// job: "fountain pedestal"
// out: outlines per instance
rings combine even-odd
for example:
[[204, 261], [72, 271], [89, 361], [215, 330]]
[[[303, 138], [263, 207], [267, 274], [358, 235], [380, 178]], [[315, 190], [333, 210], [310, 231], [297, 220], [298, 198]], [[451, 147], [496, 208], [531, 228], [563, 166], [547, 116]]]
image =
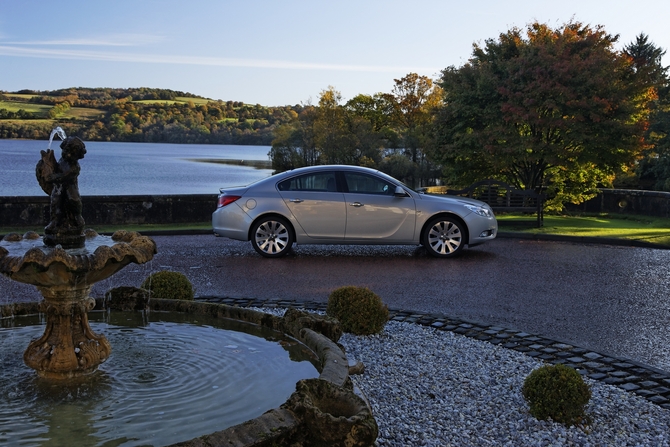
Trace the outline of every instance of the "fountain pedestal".
[[66, 250], [59, 246], [47, 248], [37, 233], [29, 232], [24, 235], [8, 234], [0, 243], [0, 272], [19, 282], [35, 285], [44, 298], [40, 308], [46, 315], [46, 325], [44, 335], [30, 343], [24, 354], [25, 363], [43, 377], [54, 379], [66, 379], [91, 373], [108, 358], [111, 352], [111, 346], [105, 337], [92, 331], [89, 325], [87, 313], [96, 303], [89, 295], [92, 284], [109, 277], [130, 263], [142, 264], [151, 260], [156, 252], [156, 246], [153, 240], [136, 232], [118, 231], [111, 237], [101, 236], [91, 229], [84, 233], [85, 243], [82, 248]]
[[108, 358], [111, 352], [111, 345], [104, 336], [93, 332], [89, 325], [87, 313], [95, 307], [95, 300], [89, 297], [90, 285], [68, 290], [55, 290], [42, 287], [38, 288], [44, 297], [44, 301], [41, 305], [41, 311], [46, 314], [46, 326], [44, 334], [30, 343], [24, 354], [24, 362], [30, 367], [36, 370], [41, 377], [56, 379], [69, 378], [87, 374], [96, 370], [98, 366]]

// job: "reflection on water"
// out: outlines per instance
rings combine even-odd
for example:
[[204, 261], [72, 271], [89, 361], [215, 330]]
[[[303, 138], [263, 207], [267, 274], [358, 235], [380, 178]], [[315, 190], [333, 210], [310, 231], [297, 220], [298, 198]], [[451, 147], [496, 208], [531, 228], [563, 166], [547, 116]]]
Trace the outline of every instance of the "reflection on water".
[[1, 320], [0, 339], [3, 345], [0, 356], [3, 371], [0, 377], [0, 444], [45, 446], [80, 445], [131, 446], [148, 445], [160, 446], [187, 440], [244, 422], [282, 404], [294, 390], [298, 379], [318, 377], [315, 358], [305, 347], [278, 333], [244, 323], [171, 313], [91, 312], [90, 317], [93, 330], [104, 334], [112, 345], [112, 356], [95, 374], [65, 383], [41, 379], [22, 362], [22, 354], [30, 339], [40, 336], [44, 328], [36, 316]]
[[[247, 164], [243, 165], [221, 163], [222, 160], [262, 160], [268, 162], [269, 146], [212, 145], [94, 142], [85, 141], [87, 153], [84, 159], [80, 160], [81, 173], [78, 179], [81, 195], [128, 195], [147, 194], [158, 195], [189, 194], [217, 194], [220, 187], [243, 186], [271, 175], [271, 169], [258, 169]], [[0, 169], [3, 179], [10, 179], [0, 183], [0, 196], [44, 196], [35, 178], [35, 166], [40, 157], [40, 150], [47, 149], [48, 141], [32, 140], [0, 140], [0, 157], [3, 161]], [[60, 156], [60, 148], [54, 143], [57, 160]]]

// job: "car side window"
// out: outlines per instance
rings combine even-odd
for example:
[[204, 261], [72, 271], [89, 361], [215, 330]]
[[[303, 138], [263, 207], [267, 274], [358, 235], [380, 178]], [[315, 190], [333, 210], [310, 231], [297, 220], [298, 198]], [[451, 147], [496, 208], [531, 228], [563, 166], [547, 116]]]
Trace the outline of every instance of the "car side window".
[[325, 192], [337, 192], [336, 179], [335, 172], [319, 172], [317, 173], [306, 174], [290, 178], [279, 183], [277, 186], [280, 191], [302, 191]]
[[395, 191], [395, 185], [381, 178], [371, 175], [344, 171], [344, 175], [349, 192], [354, 193], [385, 195], [393, 195]]

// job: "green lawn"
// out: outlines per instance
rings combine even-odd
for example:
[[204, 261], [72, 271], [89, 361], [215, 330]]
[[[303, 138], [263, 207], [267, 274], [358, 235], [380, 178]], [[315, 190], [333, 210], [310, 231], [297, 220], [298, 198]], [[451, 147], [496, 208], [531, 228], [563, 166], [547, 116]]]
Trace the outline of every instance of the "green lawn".
[[644, 216], [620, 215], [573, 216], [565, 215], [544, 215], [544, 227], [538, 228], [531, 225], [535, 223], [535, 215], [505, 214], [496, 215], [499, 223], [500, 231], [518, 232], [540, 234], [552, 234], [572, 236], [626, 239], [643, 241], [670, 246], [670, 219]]
[[[552, 215], [544, 217], [544, 226], [540, 228], [534, 227], [535, 219], [533, 215], [509, 214], [501, 214], [497, 216], [500, 231], [507, 232], [516, 232], [536, 234], [551, 234], [584, 237], [596, 237], [638, 240], [663, 245], [670, 247], [670, 219], [635, 216], [618, 215], [614, 216], [558, 216]], [[170, 230], [176, 231], [191, 230], [203, 230], [207, 231], [211, 229], [211, 222], [203, 222], [187, 224], [142, 225], [92, 226], [99, 233], [110, 233], [120, 229], [140, 232]], [[0, 229], [0, 235], [14, 232], [22, 234], [28, 231], [35, 231], [42, 234], [43, 227], [6, 227]]]

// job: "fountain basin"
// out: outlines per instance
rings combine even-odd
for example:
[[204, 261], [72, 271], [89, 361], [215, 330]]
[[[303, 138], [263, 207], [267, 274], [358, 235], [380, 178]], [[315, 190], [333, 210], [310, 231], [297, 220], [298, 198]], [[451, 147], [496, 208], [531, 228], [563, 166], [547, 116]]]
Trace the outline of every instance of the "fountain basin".
[[109, 277], [130, 263], [142, 264], [151, 260], [156, 252], [156, 246], [153, 240], [138, 233], [123, 230], [115, 232], [111, 237], [100, 235], [91, 228], [84, 231], [85, 245], [81, 248], [64, 250], [61, 246], [51, 247], [45, 245], [40, 235], [34, 232], [29, 232], [22, 235], [15, 233], [8, 234], [0, 242], [0, 272], [16, 281], [37, 286], [42, 293], [50, 293], [45, 289], [64, 290], [70, 288], [81, 288], [88, 287]]
[[[377, 426], [369, 408], [361, 397], [354, 393], [348, 374], [348, 362], [345, 354], [335, 341], [320, 332], [326, 333], [336, 340], [341, 332], [337, 324], [326, 318], [289, 309], [283, 318], [249, 309], [218, 304], [184, 301], [152, 299], [149, 303], [150, 312], [159, 311], [179, 312], [187, 315], [240, 321], [279, 331], [295, 338], [315, 353], [318, 358], [319, 373], [317, 379], [311, 379], [304, 385], [300, 385], [300, 397], [295, 393], [282, 405], [244, 423], [212, 432], [191, 440], [179, 442], [178, 446], [229, 446], [276, 445], [312, 445], [325, 436], [333, 442], [329, 445], [369, 446], [373, 444], [377, 434]], [[38, 305], [33, 303], [0, 306], [0, 316], [35, 314], [38, 310]], [[314, 415], [318, 415], [319, 423], [314, 425]], [[104, 303], [98, 299], [97, 308], [102, 307]]]
[[281, 404], [293, 393], [297, 380], [317, 377], [316, 358], [312, 352], [295, 340], [280, 333], [248, 323], [168, 312], [118, 312], [93, 311], [89, 314], [91, 327], [105, 334], [116, 351], [95, 373], [65, 382], [39, 378], [15, 356], [29, 338], [42, 330], [36, 316], [15, 318], [12, 329], [0, 329], [1, 338], [7, 339], [10, 331], [13, 339], [0, 354], [4, 368], [0, 398], [0, 425], [5, 427], [0, 435], [0, 443], [34, 445], [48, 438], [53, 445], [81, 446], [110, 444], [129, 447], [149, 445], [162, 446], [184, 441], [252, 419]]

